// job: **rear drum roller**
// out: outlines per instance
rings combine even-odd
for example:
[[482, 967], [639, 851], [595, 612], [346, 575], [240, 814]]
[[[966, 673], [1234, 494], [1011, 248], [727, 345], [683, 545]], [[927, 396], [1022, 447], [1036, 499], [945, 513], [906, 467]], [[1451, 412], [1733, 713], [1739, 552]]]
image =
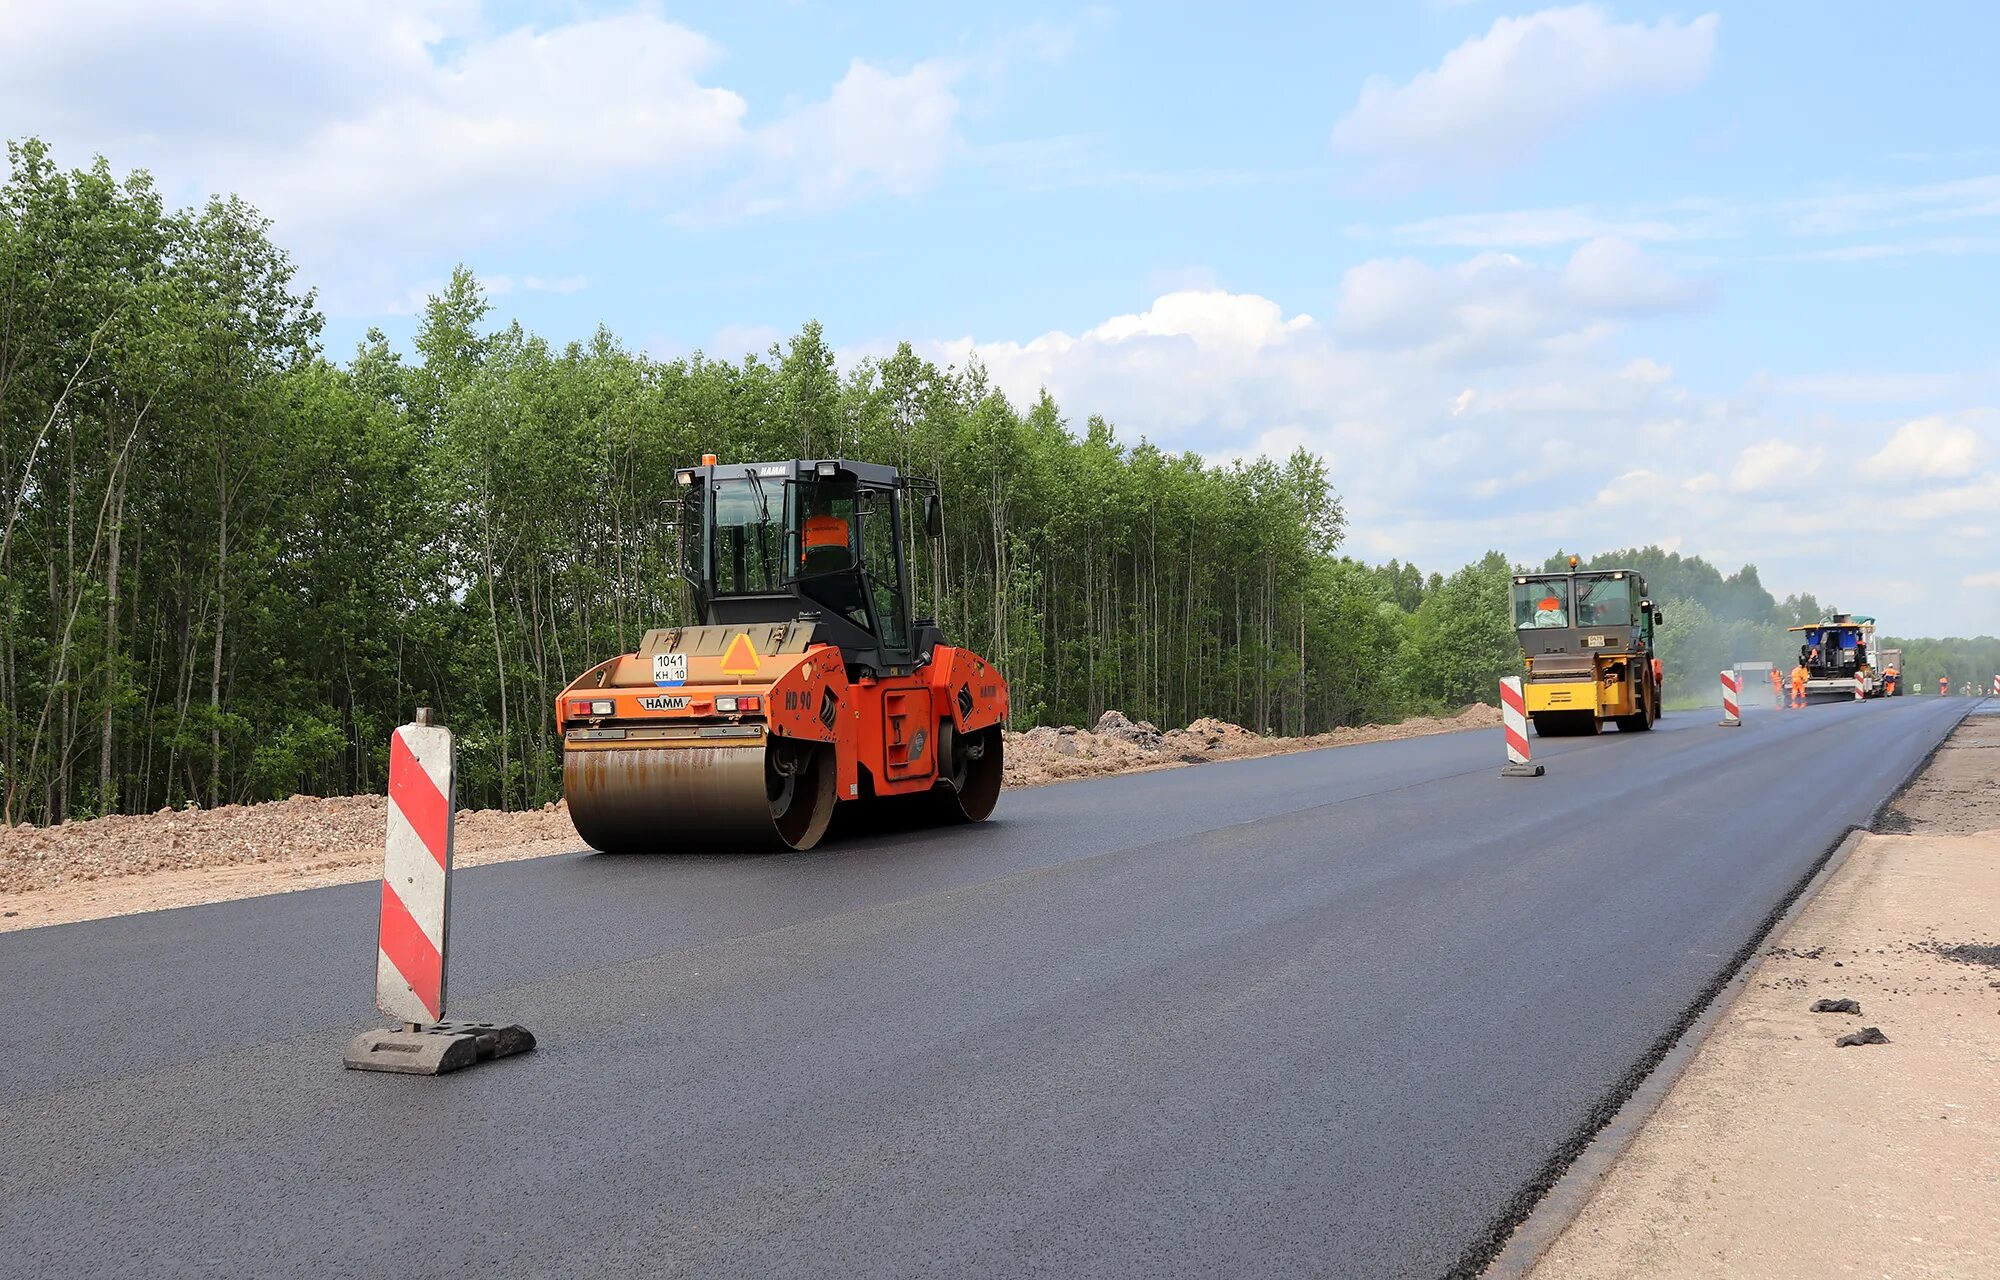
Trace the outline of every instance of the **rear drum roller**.
[[961, 734], [949, 719], [939, 725], [936, 751], [941, 781], [931, 794], [945, 817], [968, 822], [983, 821], [991, 814], [1002, 787], [1004, 766], [1001, 728], [997, 725]]

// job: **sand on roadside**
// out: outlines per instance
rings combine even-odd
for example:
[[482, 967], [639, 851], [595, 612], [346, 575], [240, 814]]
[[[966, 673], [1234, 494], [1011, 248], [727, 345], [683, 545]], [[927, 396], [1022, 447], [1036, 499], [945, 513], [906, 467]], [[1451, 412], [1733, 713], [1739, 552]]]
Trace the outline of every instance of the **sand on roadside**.
[[[387, 808], [385, 795], [323, 798], [296, 796], [282, 802], [113, 816], [46, 827], [0, 828], [0, 932], [368, 880], [379, 874]], [[1092, 729], [1046, 728], [1006, 735], [1006, 785], [1011, 788], [1138, 771], [1498, 726], [1498, 709], [1475, 703], [1452, 716], [1419, 717], [1393, 725], [1369, 725], [1295, 738], [1265, 736], [1224, 721], [1205, 717], [1182, 729], [1164, 731], [1109, 710]], [[456, 823], [454, 865], [467, 866], [573, 852], [584, 847], [562, 803], [527, 811], [461, 810]]]
[[[1867, 834], [1784, 933], [1768, 941], [1743, 987], [1652, 1116], [1532, 1272], [1536, 1280], [1624, 1277], [2000, 1277], [2000, 715], [1970, 717], [1884, 815], [1880, 826], [1903, 834]], [[1837, 1037], [1879, 1027], [1888, 1043], [1838, 1047]], [[1811, 1012], [1821, 1000], [1856, 1000], [1860, 1014]]]

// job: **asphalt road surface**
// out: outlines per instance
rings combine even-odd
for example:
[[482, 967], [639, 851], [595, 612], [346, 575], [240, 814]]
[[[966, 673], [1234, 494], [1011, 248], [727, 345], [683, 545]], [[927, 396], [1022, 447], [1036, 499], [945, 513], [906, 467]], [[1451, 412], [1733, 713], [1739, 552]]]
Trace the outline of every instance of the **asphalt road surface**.
[[988, 825], [842, 841], [806, 855], [638, 858], [582, 854], [464, 871], [454, 898], [453, 1014], [524, 1023], [543, 1039], [538, 1052], [437, 1079], [342, 1071], [344, 1042], [371, 1025], [375, 885], [355, 885], [0, 935], [0, 1272], [8, 1275], [1437, 1276], [1476, 1259], [1848, 828], [1868, 819], [1972, 703], [1908, 697], [1716, 724], [1714, 711], [1671, 715], [1655, 733], [1536, 743], [1546, 778], [1501, 779], [1498, 729], [1013, 791]]

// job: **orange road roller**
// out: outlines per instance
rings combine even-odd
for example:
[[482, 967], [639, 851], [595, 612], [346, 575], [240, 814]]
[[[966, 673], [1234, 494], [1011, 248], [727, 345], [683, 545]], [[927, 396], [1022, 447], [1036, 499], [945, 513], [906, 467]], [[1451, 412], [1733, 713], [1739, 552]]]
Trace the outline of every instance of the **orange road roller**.
[[615, 852], [810, 849], [823, 837], [839, 802], [881, 801], [896, 806], [926, 806], [948, 821], [984, 821], [1001, 790], [1008, 687], [999, 670], [976, 654], [946, 644], [935, 622], [911, 617], [903, 524], [916, 503], [925, 535], [940, 537], [943, 517], [935, 484], [902, 476], [894, 468], [835, 458], [723, 465], [707, 454], [699, 466], [679, 469], [683, 570], [692, 587], [700, 625], [650, 629], [636, 651], [595, 665], [562, 691], [555, 708], [564, 743], [564, 787], [570, 815], [582, 837], [596, 849]]

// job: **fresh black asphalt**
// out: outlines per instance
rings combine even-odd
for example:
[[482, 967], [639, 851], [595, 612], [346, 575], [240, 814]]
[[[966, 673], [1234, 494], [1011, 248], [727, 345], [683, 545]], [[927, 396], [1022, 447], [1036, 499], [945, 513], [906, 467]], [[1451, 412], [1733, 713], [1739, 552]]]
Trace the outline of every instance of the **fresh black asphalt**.
[[1502, 780], [1497, 729], [1012, 791], [988, 825], [845, 839], [807, 855], [643, 858], [583, 854], [470, 869], [455, 881], [452, 1014], [525, 1023], [543, 1040], [537, 1053], [434, 1079], [342, 1071], [343, 1043], [374, 1024], [372, 883], [0, 935], [0, 1275], [1437, 1276], [1477, 1259], [1506, 1221], [1849, 827], [1864, 822], [1966, 710], [1963, 699], [1905, 698], [1751, 717], [1743, 729], [1717, 728], [1713, 711], [1670, 716], [1655, 733], [1536, 743], [1547, 777]]

